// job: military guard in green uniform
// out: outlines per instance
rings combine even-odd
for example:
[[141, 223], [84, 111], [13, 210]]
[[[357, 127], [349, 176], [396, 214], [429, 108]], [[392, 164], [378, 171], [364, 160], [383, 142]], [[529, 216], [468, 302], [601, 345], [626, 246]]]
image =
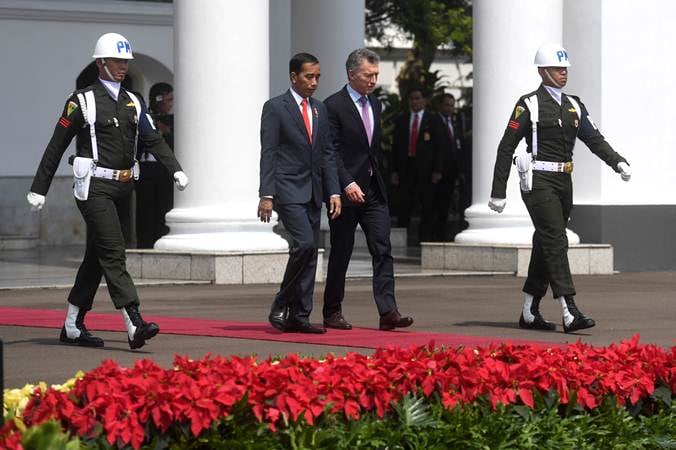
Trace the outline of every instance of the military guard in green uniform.
[[172, 173], [176, 184], [181, 191], [188, 185], [188, 179], [170, 149], [155, 128], [144, 106], [135, 95], [120, 86], [128, 71], [128, 63], [133, 57], [131, 45], [127, 39], [117, 33], [106, 33], [98, 39], [93, 56], [99, 71], [99, 80], [87, 88], [73, 93], [67, 101], [42, 158], [27, 198], [34, 209], [41, 209], [45, 202], [45, 197], [64, 152], [74, 137], [78, 136], [76, 157], [72, 159], [76, 202], [87, 226], [86, 251], [68, 298], [68, 310], [60, 338], [60, 342], [82, 346], [101, 347], [104, 340], [91, 334], [84, 324], [85, 315], [92, 307], [95, 294], [104, 275], [114, 306], [121, 311], [128, 334], [129, 346], [133, 349], [140, 348], [160, 331], [157, 324], [143, 320], [139, 311], [139, 298], [133, 282], [126, 268], [125, 242], [130, 236], [130, 203], [134, 179], [138, 179], [138, 165], [135, 160], [137, 138]]
[[504, 209], [506, 202], [506, 186], [515, 149], [523, 137], [527, 143], [527, 153], [514, 158], [519, 175], [522, 197], [535, 228], [528, 275], [523, 288], [525, 299], [519, 323], [521, 328], [548, 330], [555, 330], [555, 324], [545, 320], [538, 309], [540, 301], [550, 285], [557, 301], [562, 305], [563, 327], [566, 333], [595, 326], [595, 321], [581, 313], [575, 304], [574, 297], [576, 293], [571, 275], [567, 255], [568, 245], [566, 227], [573, 204], [573, 193], [571, 180], [573, 148], [577, 137], [583, 141], [591, 151], [617, 172], [625, 182], [630, 179], [631, 169], [626, 160], [613, 150], [600, 132], [579, 97], [564, 94], [561, 89], [567, 84], [569, 61], [567, 51], [558, 44], [544, 44], [537, 51], [535, 61], [542, 83], [538, 89], [521, 97], [515, 107], [497, 151], [491, 196], [488, 206], [499, 213]]

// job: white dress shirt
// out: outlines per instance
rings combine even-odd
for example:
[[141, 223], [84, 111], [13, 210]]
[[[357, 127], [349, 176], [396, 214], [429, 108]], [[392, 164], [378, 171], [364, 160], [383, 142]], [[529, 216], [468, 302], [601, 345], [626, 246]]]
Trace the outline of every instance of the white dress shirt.
[[[359, 99], [364, 96], [352, 88], [348, 83], [347, 86], [347, 91], [355, 105], [359, 114], [363, 122], [362, 107], [361, 103]], [[374, 122], [373, 109], [369, 100], [368, 105], [368, 111], [370, 122], [371, 128], [370, 133], [372, 137], [374, 128]]]

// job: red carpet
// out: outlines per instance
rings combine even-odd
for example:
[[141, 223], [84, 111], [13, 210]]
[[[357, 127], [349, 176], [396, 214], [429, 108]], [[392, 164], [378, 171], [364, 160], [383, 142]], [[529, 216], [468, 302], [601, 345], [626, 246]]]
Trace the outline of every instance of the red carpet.
[[[145, 320], [158, 323], [163, 334], [218, 337], [257, 340], [368, 348], [384, 347], [390, 345], [399, 346], [424, 345], [434, 340], [437, 345], [456, 346], [460, 345], [472, 347], [491, 343], [504, 342], [515, 344], [534, 344], [548, 346], [559, 346], [563, 344], [532, 341], [440, 333], [429, 333], [406, 330], [384, 332], [376, 329], [358, 328], [347, 331], [330, 329], [327, 333], [321, 335], [279, 332], [267, 323], [226, 321], [197, 318], [162, 316], [146, 316]], [[66, 311], [23, 308], [0, 308], [0, 325], [61, 329]], [[87, 315], [87, 328], [92, 331], [125, 331], [121, 315], [117, 313], [113, 314], [103, 314], [91, 312]]]

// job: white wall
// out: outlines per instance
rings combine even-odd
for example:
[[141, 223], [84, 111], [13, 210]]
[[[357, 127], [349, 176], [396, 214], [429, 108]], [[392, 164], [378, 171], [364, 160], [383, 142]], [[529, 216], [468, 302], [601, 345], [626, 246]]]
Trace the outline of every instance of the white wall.
[[[100, 35], [107, 32], [119, 32], [129, 39], [135, 52], [147, 56], [141, 59], [149, 67], [141, 84], [145, 95], [152, 81], [161, 81], [152, 77], [170, 73], [173, 63], [172, 6], [168, 4], [148, 4], [129, 2], [84, 3], [80, 2], [12, 1], [2, 0], [0, 4], [0, 58], [2, 62], [2, 80], [0, 94], [3, 104], [0, 120], [0, 153], [4, 162], [0, 166], [0, 176], [33, 176], [67, 98], [75, 88], [75, 81], [80, 72], [90, 63], [94, 45]], [[67, 175], [69, 171], [64, 157], [57, 175]], [[136, 70], [133, 61], [129, 72]], [[105, 23], [109, 19], [116, 24]]]
[[575, 150], [575, 203], [580, 204], [625, 205], [676, 205], [676, 177], [674, 173], [674, 149], [676, 145], [673, 106], [676, 102], [674, 75], [676, 71], [676, 58], [669, 50], [674, 40], [672, 19], [676, 14], [676, 3], [657, 0], [647, 0], [639, 4], [629, 0], [565, 0], [564, 5], [564, 46], [568, 49], [572, 64], [568, 92], [579, 95], [610, 144], [630, 162], [634, 175], [629, 183], [622, 182], [619, 176], [596, 157], [579, 140]]

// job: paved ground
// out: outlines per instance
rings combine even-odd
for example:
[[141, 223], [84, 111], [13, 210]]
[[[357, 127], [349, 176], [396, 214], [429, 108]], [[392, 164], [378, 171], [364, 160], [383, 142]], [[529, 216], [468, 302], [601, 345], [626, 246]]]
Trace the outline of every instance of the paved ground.
[[[404, 277], [397, 279], [397, 295], [400, 311], [415, 316], [414, 330], [559, 342], [573, 342], [579, 339], [592, 344], [605, 345], [640, 334], [642, 342], [649, 342], [664, 346], [676, 346], [676, 272], [659, 273], [651, 272], [595, 276], [576, 276], [579, 308], [597, 320], [598, 326], [575, 335], [567, 335], [560, 331], [544, 332], [520, 330], [516, 323], [522, 298], [520, 291], [523, 279], [507, 276]], [[57, 329], [0, 326], [0, 336], [4, 342], [5, 387], [18, 387], [28, 382], [45, 381], [59, 384], [80, 369], [87, 370], [96, 366], [104, 359], [114, 359], [124, 365], [130, 365], [138, 358], [150, 358], [167, 367], [176, 353], [197, 358], [207, 354], [243, 354], [276, 355], [294, 352], [306, 355], [320, 355], [329, 352], [343, 353], [347, 351], [370, 352], [363, 349], [351, 349], [348, 341], [341, 347], [218, 338], [159, 335], [140, 351], [129, 351], [124, 333], [98, 333], [107, 341], [104, 349], [91, 349], [59, 345]], [[277, 285], [228, 286], [198, 285], [149, 286], [139, 287], [143, 313], [150, 314], [264, 322]], [[0, 289], [0, 305], [65, 310], [67, 289], [59, 288]], [[377, 316], [368, 279], [348, 281], [344, 313], [356, 326], [377, 327]], [[114, 312], [105, 288], [100, 288], [95, 305], [96, 312]], [[542, 304], [545, 316], [560, 323], [560, 308], [549, 298]], [[316, 287], [314, 321], [320, 321], [322, 283]]]

